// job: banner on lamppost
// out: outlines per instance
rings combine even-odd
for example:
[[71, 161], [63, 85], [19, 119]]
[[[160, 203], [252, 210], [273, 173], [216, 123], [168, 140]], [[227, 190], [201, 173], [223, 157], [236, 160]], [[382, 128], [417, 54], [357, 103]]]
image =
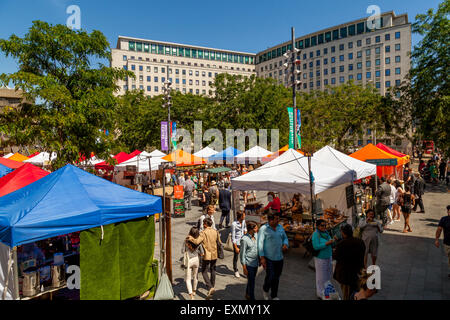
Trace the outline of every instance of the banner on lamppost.
[[161, 150], [163, 151], [167, 151], [169, 150], [168, 133], [168, 125], [167, 121], [162, 121], [161, 124]]
[[176, 137], [176, 122], [171, 122], [172, 126], [171, 127], [171, 142], [175, 150], [176, 150], [177, 146]]
[[296, 122], [297, 126], [296, 131], [298, 144], [297, 148], [300, 149], [301, 149], [301, 136], [300, 132], [301, 122], [301, 118], [300, 109], [297, 109], [297, 117]]
[[289, 118], [289, 148], [295, 149], [294, 148], [294, 109], [291, 107], [287, 107]]

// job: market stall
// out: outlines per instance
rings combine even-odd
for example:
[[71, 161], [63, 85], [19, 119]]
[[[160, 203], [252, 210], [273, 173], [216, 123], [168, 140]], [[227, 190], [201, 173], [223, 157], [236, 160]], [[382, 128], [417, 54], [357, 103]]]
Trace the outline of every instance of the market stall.
[[403, 158], [409, 162], [410, 158], [410, 156], [400, 152], [385, 145], [381, 143], [379, 143], [375, 146], [378, 148], [388, 153], [398, 157]]
[[[315, 202], [316, 206], [324, 202], [320, 200], [324, 198], [322, 195], [329, 190], [332, 190], [329, 194], [333, 195], [338, 192], [340, 195], [334, 198], [345, 196], [345, 187], [351, 185], [355, 176], [354, 170], [332, 167], [317, 160], [313, 156], [311, 160], [312, 186], [310, 182], [308, 158], [293, 149], [289, 149], [280, 156], [259, 168], [245, 175], [235, 178], [231, 180], [233, 190], [254, 190], [269, 191], [281, 193], [286, 193], [293, 196], [297, 194], [299, 207], [296, 213], [288, 203], [282, 204], [282, 215], [285, 221], [283, 221], [286, 230], [292, 231], [292, 234], [303, 234], [312, 230], [312, 223], [303, 223], [312, 219], [312, 209], [310, 197], [312, 191]], [[343, 209], [347, 209], [347, 204], [342, 208], [335, 208], [342, 204], [339, 200], [337, 204], [329, 204], [329, 207], [325, 206], [324, 210], [329, 209], [335, 210], [338, 214], [333, 221], [337, 224], [350, 218], [343, 215]], [[263, 215], [258, 222], [262, 223], [265, 222], [265, 217]], [[251, 203], [252, 207], [263, 205], [259, 203]], [[317, 209], [314, 212], [320, 214]]]
[[[71, 165], [66, 166], [26, 186], [0, 198], [0, 296], [4, 299], [15, 299], [30, 298], [65, 287], [66, 278], [60, 277], [67, 271], [69, 256], [80, 254], [81, 281], [80, 296], [84, 299], [124, 299], [139, 295], [150, 287], [155, 271], [151, 269], [153, 259], [154, 237], [154, 222], [151, 216], [161, 211], [161, 199], [122, 187], [95, 176]], [[80, 233], [80, 245], [76, 253], [66, 240], [62, 249], [49, 255], [35, 243], [48, 239], [64, 238], [76, 233]], [[41, 250], [40, 259], [21, 260], [20, 253], [29, 249], [20, 246], [34, 244], [30, 252]], [[56, 282], [52, 280], [48, 287], [46, 279], [40, 277], [40, 271], [45, 272], [50, 265], [52, 275], [57, 276]]]
[[161, 159], [174, 163], [177, 167], [181, 166], [182, 167], [189, 167], [202, 165], [206, 164], [206, 160], [200, 157], [195, 156], [189, 153], [182, 150], [177, 150], [166, 156], [161, 158]]
[[30, 158], [26, 156], [19, 153], [16, 153], [14, 154], [8, 158], [8, 159], [20, 162], [22, 162], [29, 159]]
[[218, 153], [218, 152], [209, 147], [206, 147], [195, 153], [194, 152], [194, 156], [200, 157], [205, 159], [210, 157]]
[[353, 153], [349, 155], [356, 159], [374, 164], [377, 166], [377, 176], [380, 177], [394, 175], [401, 180], [403, 173], [402, 166], [408, 162], [406, 159], [395, 156], [382, 150], [378, 148], [370, 143]]
[[54, 152], [51, 153], [51, 154], [47, 152], [40, 152], [39, 154], [29, 159], [23, 161], [26, 163], [30, 163], [37, 166], [44, 166], [49, 165], [55, 158], [56, 160], [57, 154]]
[[10, 168], [8, 168], [8, 167], [1, 164], [0, 165], [0, 178], [8, 174], [14, 170]]
[[0, 164], [5, 166], [11, 169], [16, 169], [24, 165], [25, 164], [24, 162], [20, 162], [12, 160], [5, 158], [0, 158]]
[[239, 150], [232, 147], [229, 147], [224, 150], [214, 155], [209, 157], [208, 160], [209, 163], [215, 163], [222, 164], [226, 163], [229, 164], [233, 164], [235, 156], [242, 153], [243, 152]]
[[9, 153], [5, 155], [4, 154], [3, 158], [7, 158], [11, 157], [14, 153]]
[[27, 163], [25, 165], [0, 178], [0, 197], [15, 191], [28, 185], [50, 174], [50, 173], [35, 166], [31, 164]]
[[235, 156], [235, 159], [236, 163], [241, 164], [245, 163], [246, 164], [257, 164], [257, 163], [262, 161], [263, 158], [271, 154], [271, 152], [259, 146], [256, 146], [246, 151]]

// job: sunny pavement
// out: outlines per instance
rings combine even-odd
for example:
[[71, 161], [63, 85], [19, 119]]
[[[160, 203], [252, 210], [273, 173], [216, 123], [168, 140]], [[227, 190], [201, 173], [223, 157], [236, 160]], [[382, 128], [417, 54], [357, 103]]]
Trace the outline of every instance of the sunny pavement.
[[[394, 223], [382, 234], [377, 263], [381, 270], [381, 290], [371, 299], [376, 300], [390, 300], [429, 299], [450, 300], [450, 282], [448, 264], [442, 246], [438, 250], [434, 245], [434, 236], [439, 219], [446, 214], [446, 207], [450, 202], [450, 195], [445, 185], [433, 186], [428, 183], [423, 197], [426, 213], [412, 213], [411, 220], [412, 233], [402, 234], [403, 221]], [[291, 248], [285, 256], [283, 272], [281, 276], [278, 297], [283, 300], [300, 300], [317, 299], [315, 293], [315, 272], [307, 266], [312, 258], [304, 258], [304, 248]], [[201, 214], [200, 206], [192, 206], [192, 210], [187, 212], [184, 218], [172, 218], [172, 246], [173, 288], [175, 295], [175, 299], [189, 299], [184, 280], [184, 270], [180, 267], [182, 258], [181, 246], [191, 227], [195, 225]], [[233, 253], [225, 250], [225, 258], [217, 261], [216, 283], [214, 299], [227, 300], [243, 300], [245, 295], [246, 280], [239, 262], [238, 267], [241, 274], [240, 278], [235, 278], [232, 266]], [[265, 273], [261, 266], [257, 274], [255, 293], [256, 299], [262, 300], [262, 287]], [[202, 275], [199, 273], [199, 287], [197, 292], [196, 301], [205, 299], [207, 292]], [[225, 243], [230, 229], [220, 229], [222, 242]], [[257, 196], [260, 201], [266, 203], [265, 193], [258, 191]], [[219, 224], [220, 212], [215, 212], [215, 224]], [[155, 258], [159, 257], [159, 248], [155, 246]], [[156, 242], [159, 242], [158, 224], [156, 230]]]

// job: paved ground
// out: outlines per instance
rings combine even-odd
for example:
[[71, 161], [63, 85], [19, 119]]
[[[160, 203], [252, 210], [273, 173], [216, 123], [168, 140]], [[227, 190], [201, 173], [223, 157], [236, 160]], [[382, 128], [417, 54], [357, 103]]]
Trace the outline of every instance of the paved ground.
[[[448, 273], [447, 259], [442, 248], [437, 249], [434, 245], [434, 236], [439, 219], [446, 214], [446, 207], [450, 202], [450, 195], [447, 188], [442, 184], [438, 186], [427, 185], [426, 193], [423, 197], [426, 213], [413, 213], [411, 219], [412, 233], [402, 234], [403, 222], [396, 222], [382, 234], [377, 264], [381, 267], [381, 290], [372, 299], [380, 300], [403, 299], [450, 299], [450, 280]], [[304, 248], [291, 248], [285, 257], [284, 267], [280, 282], [279, 298], [293, 300], [315, 299], [315, 272], [308, 267], [311, 258], [303, 258]], [[195, 225], [200, 215], [200, 208], [193, 206], [193, 210], [187, 212], [185, 218], [172, 219], [172, 229], [173, 287], [177, 299], [189, 299], [184, 281], [184, 272], [181, 268], [181, 245], [191, 226]], [[239, 300], [244, 299], [246, 279], [240, 266], [241, 278], [235, 278], [232, 268], [233, 252], [225, 251], [225, 259], [217, 261], [216, 292], [214, 299], [224, 299]], [[256, 281], [256, 299], [262, 299], [262, 287], [265, 271], [260, 267]], [[197, 299], [202, 300], [206, 297], [207, 289], [200, 274]], [[228, 233], [231, 229], [221, 229], [222, 242], [225, 243]], [[219, 222], [220, 213], [216, 212], [214, 221]], [[263, 193], [257, 194], [265, 202]], [[157, 230], [156, 239], [160, 239]]]

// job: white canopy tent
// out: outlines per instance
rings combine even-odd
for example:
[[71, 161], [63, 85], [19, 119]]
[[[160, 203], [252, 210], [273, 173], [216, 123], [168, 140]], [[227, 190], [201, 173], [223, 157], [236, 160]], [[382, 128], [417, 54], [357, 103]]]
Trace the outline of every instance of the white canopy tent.
[[91, 157], [91, 158], [81, 162], [80, 165], [81, 166], [92, 167], [96, 165], [96, 164], [105, 161], [101, 159], [99, 159], [95, 156]]
[[136, 166], [137, 168], [137, 172], [146, 172], [150, 171], [149, 162], [149, 158], [150, 160], [151, 166], [151, 170], [157, 170], [159, 169], [159, 165], [163, 162], [167, 162], [168, 161], [162, 159], [162, 157], [155, 157], [151, 156], [151, 153], [148, 153], [144, 151], [143, 152], [132, 158], [115, 166], [118, 170], [119, 171], [124, 171], [126, 168], [126, 166]]
[[156, 158], [157, 157], [162, 157], [166, 156], [166, 154], [157, 149], [149, 153], [149, 155]]
[[[310, 183], [308, 165], [308, 158], [293, 149], [290, 149], [277, 158], [266, 164], [244, 175], [231, 180], [232, 189], [237, 190], [257, 190], [309, 194], [310, 192]], [[329, 166], [321, 162], [316, 160], [312, 156], [311, 161], [311, 169], [313, 177], [313, 189], [314, 194], [318, 194], [326, 190], [345, 184], [351, 183], [354, 179], [355, 172], [349, 169], [345, 170]]]
[[257, 162], [262, 160], [262, 158], [267, 156], [273, 153], [259, 146], [255, 146], [248, 150], [235, 156], [236, 162], [239, 163], [243, 163], [248, 162], [252, 164], [256, 164]]
[[8, 154], [3, 156], [3, 158], [8, 158], [12, 156], [13, 155], [15, 154], [13, 153], [8, 153]]
[[329, 146], [326, 146], [313, 154], [313, 158], [317, 160], [327, 164], [329, 166], [344, 169], [354, 170], [356, 172], [356, 176], [355, 181], [366, 177], [371, 176], [376, 174], [376, 165], [361, 161], [356, 159], [336, 150]]
[[193, 154], [194, 156], [203, 158], [207, 158], [218, 153], [218, 151], [216, 151], [209, 147], [206, 147]]
[[42, 166], [47, 164], [55, 159], [56, 159], [57, 155], [55, 152], [52, 152], [51, 156], [50, 153], [46, 152], [42, 152], [37, 155], [29, 159], [22, 161], [26, 163], [30, 163], [34, 165]]

